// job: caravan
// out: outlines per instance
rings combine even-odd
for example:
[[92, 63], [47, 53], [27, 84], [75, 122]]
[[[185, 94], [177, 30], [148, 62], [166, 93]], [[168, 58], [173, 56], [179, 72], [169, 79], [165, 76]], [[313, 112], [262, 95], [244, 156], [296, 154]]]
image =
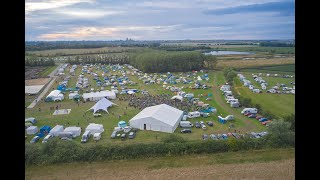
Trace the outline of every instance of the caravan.
[[244, 108], [241, 112], [242, 114], [249, 113], [254, 114], [258, 113], [258, 109], [254, 108]]
[[195, 111], [193, 112], [189, 112], [187, 116], [189, 118], [193, 118], [200, 117], [200, 112], [199, 111]]

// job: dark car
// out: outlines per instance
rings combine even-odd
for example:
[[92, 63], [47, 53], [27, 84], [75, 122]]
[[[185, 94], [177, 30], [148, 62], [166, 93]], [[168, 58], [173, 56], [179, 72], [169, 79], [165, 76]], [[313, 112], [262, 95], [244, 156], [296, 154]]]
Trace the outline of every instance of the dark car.
[[214, 125], [212, 121], [209, 121], [207, 122], [208, 126], [213, 126]]
[[197, 128], [201, 128], [201, 124], [197, 121], [195, 123], [195, 127]]
[[121, 134], [121, 140], [124, 141], [126, 137], [126, 136], [125, 132], [124, 134]]
[[191, 133], [192, 132], [191, 129], [183, 129], [179, 132], [184, 133]]
[[37, 143], [35, 142], [39, 141], [40, 137], [39, 136], [35, 136], [30, 142], [31, 143]]
[[264, 122], [269, 120], [266, 118], [261, 118], [260, 117], [259, 122]]
[[135, 137], [136, 133], [137, 132], [130, 132], [129, 135], [129, 139], [133, 139]]

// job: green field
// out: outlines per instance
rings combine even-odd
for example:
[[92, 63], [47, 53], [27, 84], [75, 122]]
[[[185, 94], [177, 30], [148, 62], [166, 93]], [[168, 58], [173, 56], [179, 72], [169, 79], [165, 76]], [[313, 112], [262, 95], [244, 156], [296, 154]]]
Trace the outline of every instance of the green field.
[[52, 71], [56, 69], [58, 65], [54, 65], [56, 66], [50, 66], [45, 69], [45, 70], [40, 73], [40, 77], [47, 77]]
[[[251, 98], [253, 103], [256, 104], [260, 104], [263, 110], [265, 111], [269, 111], [277, 116], [282, 117], [286, 115], [288, 115], [292, 113], [295, 114], [295, 95], [291, 94], [274, 94], [266, 93], [265, 89], [264, 92], [259, 94], [253, 93], [249, 88], [242, 86], [244, 85], [240, 82], [239, 78], [236, 78], [235, 83], [236, 89], [240, 94], [241, 96]], [[293, 78], [268, 77], [264, 76], [263, 75], [263, 79], [269, 84], [267, 88], [268, 89], [277, 84], [275, 83], [285, 84], [289, 87], [293, 86], [289, 83], [295, 81], [295, 79]], [[253, 86], [258, 88], [261, 89], [261, 88], [260, 84], [253, 79], [251, 73], [243, 73], [243, 74], [246, 78], [246, 79], [250, 80]]]
[[[157, 142], [169, 134], [167, 133], [148, 131], [139, 131], [135, 139], [123, 141], [119, 139], [111, 139], [110, 136], [114, 128], [121, 119], [127, 122], [141, 110], [129, 107], [127, 101], [110, 100], [118, 105], [108, 108], [109, 114], [102, 111], [102, 117], [93, 117], [92, 112], [87, 110], [95, 104], [94, 102], [80, 102], [79, 107], [75, 101], [68, 99], [68, 92], [66, 92], [65, 99], [61, 102], [41, 102], [32, 109], [25, 109], [25, 117], [34, 117], [39, 120], [36, 125], [40, 128], [44, 125], [49, 125], [53, 127], [58, 124], [66, 126], [78, 126], [82, 128], [82, 134], [88, 123], [98, 123], [103, 124], [105, 131], [102, 135], [101, 139], [98, 143], [108, 144], [113, 143], [117, 144], [144, 143]], [[214, 93], [212, 89], [189, 89], [190, 84], [186, 84], [178, 83], [176, 87], [184, 87], [183, 91], [192, 93], [202, 101], [217, 109], [218, 114], [212, 114], [207, 118], [201, 117], [188, 120], [194, 123], [197, 121], [214, 121], [214, 127], [207, 126], [207, 130], [192, 128], [193, 132], [190, 134], [180, 134], [181, 127], [176, 128], [175, 133], [189, 140], [200, 140], [203, 133], [204, 134], [228, 133], [229, 123], [221, 124], [217, 121], [217, 115], [225, 116], [231, 113], [235, 115], [234, 128], [242, 132], [255, 131], [262, 131], [267, 128], [256, 121], [239, 114], [242, 108], [234, 109], [230, 112], [229, 104], [224, 101], [218, 102], [214, 94], [212, 101], [207, 101], [205, 97], [201, 97], [200, 94]], [[248, 89], [242, 88], [237, 88], [242, 95], [252, 98], [254, 102], [259, 102], [263, 108], [277, 115], [281, 115], [283, 112], [287, 113], [294, 112], [294, 95], [282, 95], [268, 94], [264, 93], [259, 95], [251, 93]], [[152, 95], [161, 94], [169, 94], [171, 98], [175, 93], [162, 87], [162, 84], [145, 85], [136, 75], [127, 74], [127, 77], [138, 84], [127, 87], [129, 88], [135, 88], [140, 90], [145, 89]], [[212, 86], [218, 86], [226, 83], [222, 71], [209, 71], [208, 73], [210, 80], [203, 83]], [[55, 110], [50, 110], [50, 106], [54, 108], [58, 105], [60, 105], [59, 109], [71, 109], [71, 113], [67, 115], [52, 115]], [[80, 65], [76, 70], [76, 76], [72, 76], [67, 87], [75, 87], [78, 76], [81, 72]], [[89, 80], [90, 88], [99, 89], [96, 85], [92, 75], [88, 74], [84, 74]], [[102, 71], [95, 68], [94, 72], [97, 72], [101, 77]], [[33, 136], [28, 136], [25, 143], [29, 143]], [[78, 137], [73, 140], [80, 144], [81, 137]], [[85, 145], [89, 145], [95, 142], [91, 139]], [[52, 88], [56, 89], [58, 83], [53, 83]], [[219, 91], [217, 95], [223, 98], [223, 94]], [[111, 73], [121, 75], [117, 71]], [[196, 76], [205, 74], [199, 72]], [[271, 84], [272, 80], [266, 79]], [[117, 97], [127, 95], [119, 95], [118, 93]], [[173, 73], [178, 76], [180, 73]], [[27, 96], [26, 103], [29, 101]], [[66, 69], [66, 75], [69, 75]], [[111, 87], [105, 87], [106, 90]], [[250, 77], [248, 73], [246, 77]], [[142, 96], [139, 92], [138, 96]], [[121, 118], [117, 117], [121, 114]], [[58, 82], [62, 80], [61, 77]], [[236, 83], [238, 87], [240, 85]], [[233, 131], [232, 127], [230, 130]], [[46, 95], [50, 93], [49, 91]]]
[[269, 66], [255, 67], [253, 68], [241, 69], [241, 71], [248, 72], [258, 72], [256, 71], [267, 73], [283, 73], [285, 72], [287, 74], [294, 74], [295, 70], [295, 64], [287, 64], [289, 65], [285, 65]]
[[[199, 179], [208, 178], [213, 179], [218, 176], [227, 179], [231, 177], [235, 177], [234, 171], [237, 171], [238, 179], [240, 171], [249, 173], [240, 177], [250, 179], [255, 179], [258, 177], [264, 177], [263, 179], [275, 177], [285, 179], [294, 177], [294, 165], [295, 149], [292, 148], [288, 149], [270, 149], [220, 153], [195, 155], [173, 156], [143, 159], [137, 159], [119, 160], [84, 163], [68, 163], [56, 165], [36, 166], [26, 166], [25, 171], [25, 179], [71, 179], [69, 178], [77, 179], [120, 179], [117, 177], [124, 177], [127, 179], [141, 179], [152, 176], [164, 179], [176, 179], [180, 176], [179, 180], [189, 171], [188, 179]], [[265, 167], [268, 171], [262, 171]], [[168, 172], [169, 168], [172, 172]], [[160, 173], [158, 174], [151, 174], [153, 173]]]

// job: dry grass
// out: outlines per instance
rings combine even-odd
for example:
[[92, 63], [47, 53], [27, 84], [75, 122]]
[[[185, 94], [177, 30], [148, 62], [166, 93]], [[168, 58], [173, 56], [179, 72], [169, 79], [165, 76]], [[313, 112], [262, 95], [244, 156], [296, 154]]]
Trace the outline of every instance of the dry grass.
[[37, 78], [39, 79], [35, 79], [25, 80], [25, 86], [40, 85], [44, 85], [51, 79], [49, 78]]
[[63, 54], [74, 55], [78, 54], [95, 53], [99, 53], [103, 51], [106, 52], [110, 53], [115, 52], [120, 52], [135, 49], [137, 49], [137, 47], [103, 47], [101, 48], [96, 48], [78, 49], [56, 49], [52, 50], [34, 51], [26, 51], [29, 53], [37, 55], [56, 55]]
[[273, 59], [268, 59], [250, 60], [218, 60], [217, 64], [217, 68], [222, 69], [220, 68], [228, 67], [241, 68], [252, 67], [263, 66], [278, 65], [291, 64], [295, 64], [295, 59], [293, 58], [271, 58]]
[[76, 163], [57, 165], [30, 167], [26, 168], [26, 179], [114, 179], [123, 179], [127, 180], [136, 179], [138, 180], [143, 179], [197, 179], [279, 179], [283, 180], [290, 179], [295, 179], [295, 161], [294, 157], [295, 149], [269, 149], [267, 150], [262, 150], [239, 152], [220, 153], [216, 154], [192, 155], [173, 157], [166, 157], [145, 159], [129, 160], [123, 160], [102, 162], [84, 163]]

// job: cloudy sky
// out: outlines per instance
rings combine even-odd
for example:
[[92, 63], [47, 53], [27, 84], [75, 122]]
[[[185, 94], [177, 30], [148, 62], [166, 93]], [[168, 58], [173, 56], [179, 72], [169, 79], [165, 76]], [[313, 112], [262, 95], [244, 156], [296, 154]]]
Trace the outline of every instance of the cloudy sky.
[[294, 39], [295, 35], [295, 4], [294, 0], [174, 0], [95, 0], [25, 0], [25, 21], [26, 25], [25, 34], [25, 41], [79, 40], [118, 40], [127, 38], [131, 38], [135, 40], [175, 40], [188, 39], [198, 40], [211, 39], [211, 40], [220, 39]]

